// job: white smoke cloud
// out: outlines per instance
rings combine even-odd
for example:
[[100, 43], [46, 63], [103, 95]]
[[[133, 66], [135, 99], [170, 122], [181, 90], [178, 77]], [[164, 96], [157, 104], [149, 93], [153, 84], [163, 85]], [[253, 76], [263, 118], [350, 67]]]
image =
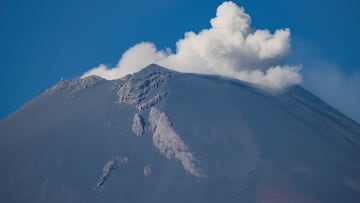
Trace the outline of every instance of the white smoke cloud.
[[251, 19], [249, 15], [245, 13], [244, 8], [238, 6], [232, 2], [224, 2], [217, 8], [216, 17], [210, 20], [211, 26], [209, 29], [204, 29], [198, 33], [190, 32], [186, 32], [184, 38], [179, 40], [176, 44], [176, 52], [174, 53], [168, 48], [164, 50], [158, 50], [154, 44], [149, 42], [143, 42], [135, 45], [127, 50], [122, 56], [118, 64], [112, 68], [101, 65], [86, 72], [81, 76], [97, 75], [109, 80], [121, 78], [122, 76], [136, 72], [153, 62], [163, 66], [177, 71], [184, 72], [221, 75], [246, 81], [271, 90], [280, 91], [289, 86], [298, 84], [303, 80], [299, 72], [301, 67], [279, 64], [282, 58], [289, 52], [290, 46], [290, 29], [281, 29], [277, 30], [272, 34], [269, 30], [251, 29]]

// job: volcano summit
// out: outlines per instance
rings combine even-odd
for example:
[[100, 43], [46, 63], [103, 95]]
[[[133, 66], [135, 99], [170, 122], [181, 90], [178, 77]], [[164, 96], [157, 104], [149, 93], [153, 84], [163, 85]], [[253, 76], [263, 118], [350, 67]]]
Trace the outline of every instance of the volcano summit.
[[0, 122], [0, 202], [200, 202], [284, 202], [301, 203], [360, 202], [360, 125], [345, 116], [300, 86], [293, 86], [281, 94], [270, 94], [238, 80], [213, 76], [175, 72], [153, 64], [134, 74], [115, 80], [106, 80], [96, 76], [72, 80], [62, 80]]

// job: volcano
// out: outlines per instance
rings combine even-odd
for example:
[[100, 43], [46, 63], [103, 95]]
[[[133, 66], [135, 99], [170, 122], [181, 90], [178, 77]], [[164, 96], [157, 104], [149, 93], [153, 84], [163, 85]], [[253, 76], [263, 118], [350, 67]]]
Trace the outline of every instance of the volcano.
[[90, 76], [82, 79], [62, 80], [0, 122], [0, 202], [174, 202], [215, 202], [302, 203], [360, 202], [360, 125], [333, 108], [300, 86], [294, 86], [279, 94], [273, 94], [238, 80], [221, 77], [177, 72], [152, 64], [137, 73], [115, 80], [106, 80], [96, 76]]

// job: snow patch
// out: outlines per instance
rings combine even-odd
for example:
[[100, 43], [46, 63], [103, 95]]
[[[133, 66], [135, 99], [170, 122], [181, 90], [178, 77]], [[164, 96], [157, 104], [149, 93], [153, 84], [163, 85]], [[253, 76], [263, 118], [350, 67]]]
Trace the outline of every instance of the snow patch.
[[190, 151], [188, 147], [181, 138], [174, 130], [171, 126], [171, 124], [166, 114], [160, 111], [156, 108], [152, 107], [150, 110], [148, 119], [152, 129], [153, 133], [153, 143], [159, 150], [162, 155], [169, 159], [174, 158], [180, 160], [185, 170], [191, 174], [197, 177], [204, 177], [205, 175], [201, 173], [199, 169], [197, 168], [195, 163], [198, 162]]

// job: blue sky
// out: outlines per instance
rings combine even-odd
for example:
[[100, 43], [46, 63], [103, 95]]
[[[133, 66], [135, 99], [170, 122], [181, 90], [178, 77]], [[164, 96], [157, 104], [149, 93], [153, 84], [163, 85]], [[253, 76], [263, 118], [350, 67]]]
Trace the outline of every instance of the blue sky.
[[[142, 41], [152, 41], [160, 48], [169, 47], [173, 48], [176, 41], [183, 37], [185, 31], [199, 31], [210, 26], [209, 20], [215, 16], [216, 9], [223, 1], [189, 0], [174, 0], [170, 1], [160, 0], [147, 1], [143, 0], [121, 1], [112, 0], [96, 1], [89, 1], [65, 0], [61, 1], [39, 0], [28, 1], [24, 0], [1, 0], [0, 5], [0, 59], [1, 63], [0, 86], [1, 97], [0, 104], [0, 119], [5, 117], [26, 102], [57, 82], [62, 77], [68, 79], [79, 77], [83, 72], [102, 63], [113, 65], [117, 63], [121, 54], [131, 46]], [[355, 0], [333, 1], [308, 0], [296, 1], [277, 0], [272, 1], [256, 0], [233, 1], [244, 9], [252, 16], [252, 27], [271, 30], [287, 27], [291, 29], [291, 53], [287, 60], [291, 63], [303, 65], [304, 86], [328, 102], [360, 122], [360, 82], [360, 63], [358, 59], [360, 43], [359, 36], [360, 4]]]

